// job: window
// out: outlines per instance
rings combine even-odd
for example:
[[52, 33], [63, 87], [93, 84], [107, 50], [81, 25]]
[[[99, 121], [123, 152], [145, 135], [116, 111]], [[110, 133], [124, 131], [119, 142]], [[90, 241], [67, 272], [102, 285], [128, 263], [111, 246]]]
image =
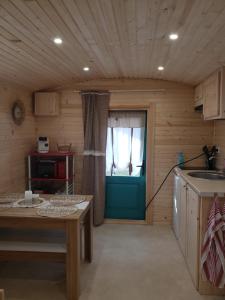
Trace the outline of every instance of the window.
[[140, 176], [141, 168], [143, 161], [144, 148], [145, 134], [145, 127], [146, 113], [143, 111], [113, 111], [109, 113], [108, 126], [107, 137], [106, 160], [106, 176]]

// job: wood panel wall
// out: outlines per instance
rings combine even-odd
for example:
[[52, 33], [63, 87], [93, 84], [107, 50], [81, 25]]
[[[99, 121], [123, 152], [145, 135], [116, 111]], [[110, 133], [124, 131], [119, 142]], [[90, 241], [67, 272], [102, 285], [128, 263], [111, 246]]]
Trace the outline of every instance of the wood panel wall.
[[[16, 86], [0, 83], [0, 168], [1, 172], [0, 181], [0, 193], [7, 192], [13, 192], [24, 191], [26, 184], [26, 159], [27, 153], [31, 150], [34, 145], [35, 139], [35, 120], [32, 114], [32, 110], [31, 93]], [[15, 100], [21, 100], [25, 106], [26, 114], [23, 124], [19, 126], [14, 123], [11, 114], [12, 105]]]
[[[155, 190], [161, 182], [171, 166], [177, 162], [177, 155], [179, 151], [183, 151], [186, 159], [199, 154], [203, 145], [212, 143], [213, 129], [213, 123], [209, 121], [205, 122], [199, 113], [193, 111], [193, 88], [189, 86], [172, 82], [156, 80], [103, 80], [101, 81], [88, 81], [75, 85], [73, 89], [105, 89], [112, 90], [110, 103], [111, 107], [119, 106], [124, 107], [143, 105], [147, 106], [151, 103], [155, 103], [156, 111], [154, 125], [154, 145], [152, 146], [153, 156], [154, 180], [153, 185]], [[82, 121], [82, 112], [81, 101], [79, 93], [72, 91], [61, 91], [61, 115], [58, 117], [37, 119], [37, 135], [49, 135], [52, 149], [54, 149], [57, 142], [71, 142], [76, 153], [76, 192], [80, 192], [82, 173], [83, 130]], [[155, 200], [153, 206], [153, 223], [171, 223], [172, 215], [172, 194], [173, 186], [172, 175], [167, 182], [160, 193]], [[192, 165], [203, 165], [203, 160], [196, 161]]]

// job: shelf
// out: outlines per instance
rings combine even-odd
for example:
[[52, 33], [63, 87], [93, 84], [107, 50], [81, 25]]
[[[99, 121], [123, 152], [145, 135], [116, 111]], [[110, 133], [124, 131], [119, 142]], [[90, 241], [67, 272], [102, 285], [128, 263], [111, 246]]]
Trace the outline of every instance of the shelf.
[[69, 181], [73, 180], [73, 177], [69, 177], [68, 179], [64, 178], [29, 178], [29, 180], [34, 181]]
[[[42, 153], [35, 152], [31, 152], [28, 156], [28, 186], [29, 190], [39, 190], [44, 193], [48, 193], [52, 194], [56, 193], [73, 194], [74, 192], [74, 152], [54, 152]], [[52, 163], [52, 165], [43, 165], [43, 168], [46, 167], [46, 169], [43, 169], [41, 173], [37, 166], [41, 163], [41, 159], [44, 162]], [[47, 161], [54, 158], [54, 162], [49, 162]], [[51, 176], [49, 177], [37, 177], [40, 176], [46, 176]], [[63, 176], [60, 179], [60, 175]], [[63, 160], [63, 165], [61, 164]]]
[[39, 252], [45, 252], [62, 253], [66, 253], [66, 248], [65, 244], [53, 243], [47, 243], [31, 242], [27, 242], [7, 241], [1, 241], [0, 244], [0, 250], [3, 251], [20, 251]]
[[30, 152], [29, 154], [30, 156], [43, 157], [49, 157], [53, 156], [60, 157], [71, 156], [71, 157], [75, 154], [72, 152], [57, 152], [57, 151], [45, 153], [41, 153], [34, 151], [36, 152]]

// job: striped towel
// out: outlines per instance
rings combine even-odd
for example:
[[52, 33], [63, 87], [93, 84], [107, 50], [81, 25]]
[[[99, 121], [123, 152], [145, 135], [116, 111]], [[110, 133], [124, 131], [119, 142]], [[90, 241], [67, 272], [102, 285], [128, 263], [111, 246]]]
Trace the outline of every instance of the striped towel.
[[223, 288], [225, 284], [225, 260], [224, 241], [223, 230], [225, 226], [225, 222], [222, 215], [217, 197], [215, 197], [212, 207], [209, 214], [208, 219], [207, 229], [205, 235], [202, 249], [201, 266], [203, 280], [207, 280], [212, 283], [212, 285], [216, 287]]
[[223, 227], [223, 232], [224, 246], [224, 254], [225, 252], [225, 204], [224, 202], [223, 211], [222, 212], [224, 224]]

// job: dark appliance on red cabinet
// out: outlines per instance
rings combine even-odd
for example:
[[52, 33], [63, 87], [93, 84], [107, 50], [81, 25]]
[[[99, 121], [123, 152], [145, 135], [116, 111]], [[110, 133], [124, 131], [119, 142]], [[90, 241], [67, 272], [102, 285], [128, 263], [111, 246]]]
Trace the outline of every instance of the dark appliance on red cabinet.
[[35, 163], [37, 163], [36, 169], [37, 173], [37, 177], [42, 178], [56, 178], [57, 176], [57, 161], [53, 160], [41, 159], [43, 160], [39, 160]]

